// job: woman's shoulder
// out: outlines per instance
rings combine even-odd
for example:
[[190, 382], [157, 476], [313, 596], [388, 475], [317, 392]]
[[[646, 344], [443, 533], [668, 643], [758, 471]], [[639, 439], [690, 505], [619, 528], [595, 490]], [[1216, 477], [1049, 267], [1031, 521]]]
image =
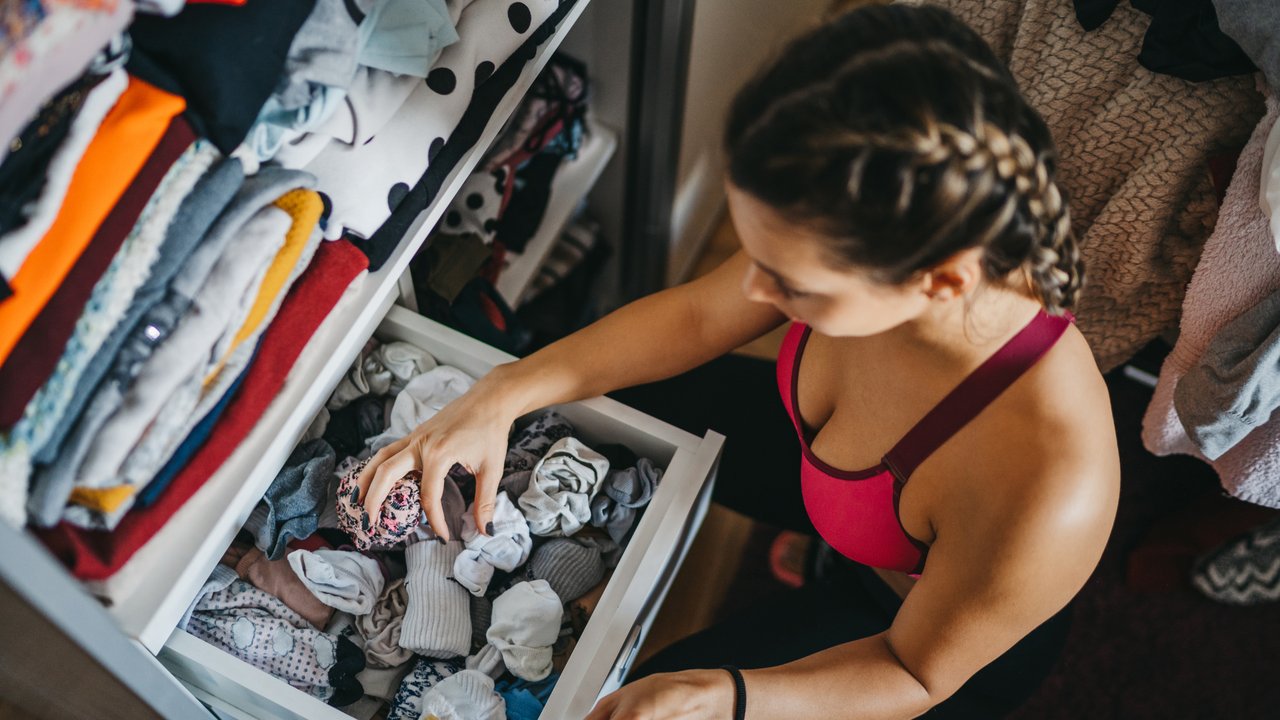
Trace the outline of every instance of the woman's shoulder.
[[[1107, 456], [1113, 459], [1116, 454], [1116, 438], [1109, 390], [1085, 338], [1073, 323], [1055, 345], [1011, 387], [1007, 405], [993, 408], [1007, 416], [1005, 420], [1020, 425], [1022, 438], [1029, 448], [1040, 450], [1042, 458], [1049, 461], [1070, 459], [1073, 450], [1087, 448], [1092, 450], [1109, 449]], [[1047, 452], [1054, 446], [1065, 452]]]
[[1073, 508], [1076, 512], [1113, 514], [1120, 473], [1116, 437], [1108, 389], [1083, 336], [1073, 325], [1063, 338], [966, 429], [963, 447], [951, 447], [951, 453], [963, 452], [965, 471], [952, 476], [951, 492], [962, 494], [997, 513], [1028, 512], [1040, 508]]

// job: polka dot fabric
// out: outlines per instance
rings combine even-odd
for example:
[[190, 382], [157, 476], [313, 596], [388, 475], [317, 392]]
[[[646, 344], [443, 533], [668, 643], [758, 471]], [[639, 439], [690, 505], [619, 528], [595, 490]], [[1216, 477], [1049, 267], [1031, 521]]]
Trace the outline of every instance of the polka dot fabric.
[[187, 628], [192, 635], [218, 647], [254, 666], [321, 700], [329, 700], [338, 689], [345, 697], [359, 687], [351, 670], [357, 671], [365, 666], [363, 655], [350, 643], [340, 643], [338, 638], [315, 628], [280, 600], [242, 580], [235, 580], [229, 587], [203, 597], [195, 608]]
[[319, 178], [317, 189], [329, 198], [332, 209], [324, 225], [325, 238], [335, 239], [345, 234], [367, 240], [389, 218], [403, 192], [394, 191], [397, 186], [412, 187], [423, 176], [433, 157], [440, 151], [470, 104], [478, 79], [483, 82], [522, 45], [533, 30], [549, 18], [558, 5], [557, 0], [475, 0], [464, 7], [458, 19], [459, 41], [446, 48], [424, 82], [417, 82], [403, 105], [376, 135], [363, 144], [331, 143], [305, 167]]
[[419, 526], [422, 513], [419, 494], [420, 472], [414, 471], [400, 479], [388, 495], [375, 522], [364, 508], [360, 498], [360, 489], [356, 481], [360, 473], [367, 464], [367, 460], [358, 464], [341, 478], [337, 493], [337, 511], [339, 528], [348, 534], [357, 548], [362, 551], [393, 546], [402, 542]]
[[445, 233], [454, 234], [472, 233], [478, 236], [487, 244], [491, 244], [497, 233], [499, 220], [505, 203], [503, 179], [507, 171], [500, 169], [494, 173], [478, 172], [468, 177], [447, 211], [440, 229]]

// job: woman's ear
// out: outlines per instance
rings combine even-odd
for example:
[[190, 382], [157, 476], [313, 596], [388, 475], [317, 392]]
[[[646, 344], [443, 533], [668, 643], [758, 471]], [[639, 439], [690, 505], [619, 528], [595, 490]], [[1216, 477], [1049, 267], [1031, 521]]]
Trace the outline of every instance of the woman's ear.
[[982, 278], [981, 258], [983, 251], [979, 248], [971, 248], [956, 253], [924, 273], [924, 293], [933, 300], [947, 300], [965, 296], [979, 285]]

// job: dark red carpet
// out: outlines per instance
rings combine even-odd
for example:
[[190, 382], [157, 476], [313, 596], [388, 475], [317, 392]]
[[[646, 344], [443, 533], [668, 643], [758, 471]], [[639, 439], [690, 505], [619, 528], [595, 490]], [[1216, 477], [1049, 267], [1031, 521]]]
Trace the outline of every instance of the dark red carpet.
[[[1021, 720], [1187, 718], [1280, 718], [1280, 604], [1240, 608], [1213, 603], [1191, 587], [1184, 573], [1179, 584], [1166, 591], [1135, 590], [1127, 582], [1129, 554], [1149, 544], [1153, 531], [1167, 530], [1169, 518], [1194, 518], [1200, 505], [1208, 513], [1220, 513], [1224, 501], [1205, 502], [1206, 497], [1220, 496], [1217, 478], [1208, 466], [1190, 457], [1156, 458], [1143, 449], [1140, 438], [1141, 418], [1151, 393], [1129, 380], [1113, 375], [1109, 379], [1123, 466], [1122, 496], [1117, 524], [1101, 564], [1076, 601], [1075, 625], [1058, 669], [1037, 694], [1015, 717]], [[1133, 567], [1133, 575], [1159, 573], [1158, 567]], [[1252, 507], [1241, 507], [1241, 513], [1258, 512]]]

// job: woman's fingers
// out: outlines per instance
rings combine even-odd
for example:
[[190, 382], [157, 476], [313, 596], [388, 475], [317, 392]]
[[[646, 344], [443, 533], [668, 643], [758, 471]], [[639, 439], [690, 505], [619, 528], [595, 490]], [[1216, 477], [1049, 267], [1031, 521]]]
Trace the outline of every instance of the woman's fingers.
[[[397, 481], [418, 468], [418, 458], [416, 452], [407, 443], [401, 444], [397, 443], [384, 450], [399, 444], [399, 449], [379, 463], [373, 473], [372, 480], [364, 497], [363, 506], [372, 518], [377, 518], [382, 505]], [[369, 467], [375, 465], [371, 460]]]
[[503, 465], [501, 458], [497, 463], [491, 458], [482, 465], [476, 475], [477, 480], [474, 507], [474, 518], [478, 529], [487, 536], [492, 534], [491, 523], [495, 509], [495, 501], [501, 478]]
[[422, 468], [422, 475], [420, 487], [420, 497], [422, 508], [432, 529], [437, 536], [447, 541], [453, 538], [441, 503], [444, 481], [449, 470], [454, 464], [454, 460], [446, 460], [446, 456], [440, 453], [431, 453]]
[[585, 720], [610, 720], [616, 705], [617, 692], [615, 691], [598, 702], [591, 712], [586, 716]]
[[360, 490], [360, 497], [365, 498], [371, 485], [378, 466], [387, 459], [395, 454], [407, 444], [407, 438], [403, 438], [386, 446], [375, 453], [357, 476], [356, 483]]
[[[357, 479], [364, 508], [374, 518], [398, 481], [412, 471], [421, 470], [420, 493], [421, 506], [429, 524], [438, 537], [449, 540], [459, 531], [459, 527], [452, 527], [448, 524], [461, 518], [447, 518], [441, 503], [446, 476], [456, 462], [471, 467], [469, 460], [492, 454], [496, 446], [505, 444], [477, 441], [474, 433], [458, 434], [424, 430], [421, 426], [417, 431], [383, 448], [371, 458]], [[505, 456], [505, 452], [482, 461], [476, 472], [476, 494], [473, 512], [479, 531], [487, 535], [490, 531]]]

